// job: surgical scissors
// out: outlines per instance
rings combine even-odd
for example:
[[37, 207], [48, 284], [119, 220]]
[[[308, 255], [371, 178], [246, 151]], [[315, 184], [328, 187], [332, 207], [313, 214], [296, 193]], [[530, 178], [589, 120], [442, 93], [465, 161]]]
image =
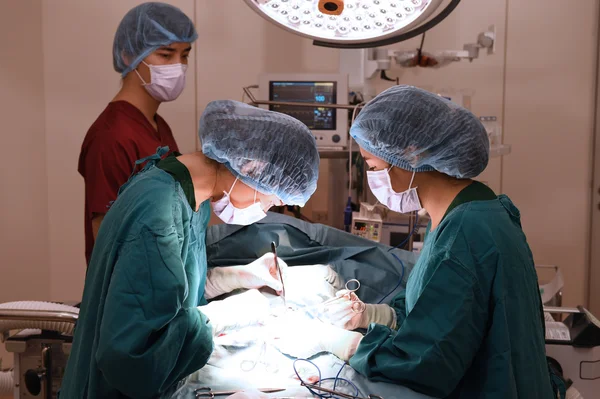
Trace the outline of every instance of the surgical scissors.
[[328, 393], [342, 398], [349, 399], [385, 399], [378, 395], [369, 394], [366, 398], [354, 395], [347, 394], [343, 393], [316, 385], [312, 384], [309, 384], [302, 382], [301, 385], [309, 389], [312, 389]]
[[240, 365], [241, 369], [246, 372], [249, 372], [255, 369], [257, 364], [261, 363], [265, 366], [265, 370], [269, 373], [276, 373], [280, 370], [277, 364], [271, 363], [266, 360], [267, 344], [264, 340], [260, 348], [257, 358], [254, 360], [243, 360]]
[[[355, 279], [351, 279], [346, 282], [345, 287], [348, 292], [343, 295], [326, 301], [321, 304], [324, 305], [328, 305], [337, 301], [343, 298], [347, 298], [352, 302], [351, 309], [355, 313], [363, 313], [366, 309], [365, 303], [361, 301], [355, 293], [361, 286], [359, 280]], [[350, 283], [356, 283], [356, 288], [350, 288]]]
[[[242, 390], [232, 390], [218, 391], [214, 391], [209, 387], [201, 387], [194, 390], [195, 398], [203, 398], [212, 399], [218, 396], [232, 395], [244, 391]], [[272, 393], [285, 391], [285, 388], [260, 388], [258, 389], [254, 389], [260, 392], [267, 393]]]

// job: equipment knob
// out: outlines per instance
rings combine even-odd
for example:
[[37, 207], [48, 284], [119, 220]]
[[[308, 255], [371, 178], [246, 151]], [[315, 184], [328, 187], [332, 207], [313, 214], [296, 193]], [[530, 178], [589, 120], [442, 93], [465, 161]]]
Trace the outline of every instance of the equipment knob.
[[341, 138], [338, 134], [334, 134], [332, 137], [332, 141], [335, 143], [336, 143], [340, 142]]

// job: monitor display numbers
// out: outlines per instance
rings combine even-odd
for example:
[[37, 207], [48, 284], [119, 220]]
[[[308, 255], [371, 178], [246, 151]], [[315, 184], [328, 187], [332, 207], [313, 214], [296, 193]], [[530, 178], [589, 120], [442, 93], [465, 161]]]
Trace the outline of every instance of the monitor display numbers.
[[[271, 81], [269, 89], [269, 101], [289, 102], [310, 103], [337, 104], [337, 82], [295, 81]], [[269, 105], [270, 110], [280, 112], [291, 116], [299, 120], [312, 130], [336, 130], [336, 111], [334, 108], [320, 107], [309, 107], [281, 105]]]

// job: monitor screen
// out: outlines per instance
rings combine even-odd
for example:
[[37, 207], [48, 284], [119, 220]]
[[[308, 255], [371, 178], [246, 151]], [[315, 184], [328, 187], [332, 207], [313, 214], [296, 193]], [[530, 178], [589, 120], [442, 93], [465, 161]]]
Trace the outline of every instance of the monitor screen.
[[[271, 81], [269, 88], [269, 101], [294, 102], [333, 104], [337, 104], [337, 82], [313, 81]], [[270, 105], [268, 109], [286, 114], [295, 118], [306, 124], [309, 129], [314, 130], [336, 130], [336, 111], [334, 108], [320, 107], [306, 107], [275, 105]]]

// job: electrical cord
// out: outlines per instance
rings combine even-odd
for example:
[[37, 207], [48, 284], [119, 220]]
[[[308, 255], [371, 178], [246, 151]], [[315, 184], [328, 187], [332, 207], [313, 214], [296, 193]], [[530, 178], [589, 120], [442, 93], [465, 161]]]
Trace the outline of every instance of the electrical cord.
[[[399, 288], [402, 283], [405, 273], [405, 267], [402, 261], [394, 252], [390, 254], [401, 264], [402, 268], [401, 275], [399, 280], [396, 286], [382, 298], [376, 303], [381, 304], [385, 299]], [[396, 246], [388, 250], [388, 252], [403, 246], [408, 242], [411, 237], [415, 234], [419, 227], [418, 223], [419, 221], [419, 216], [417, 211], [415, 220], [415, 224], [412, 231], [409, 234], [406, 239]]]
[[[349, 178], [348, 187], [348, 197], [346, 207], [344, 211], [344, 224], [346, 232], [350, 232], [350, 225], [352, 221], [352, 138], [349, 134], [348, 139], [348, 174]], [[358, 110], [365, 102], [363, 102], [356, 104], [353, 110], [351, 124], [354, 122]]]
[[[293, 368], [295, 373], [297, 377], [304, 386], [308, 389], [310, 393], [319, 398], [324, 399], [328, 399], [335, 398], [334, 394], [326, 393], [322, 393], [316, 392], [308, 385], [317, 385], [320, 387], [322, 382], [334, 380], [333, 390], [335, 390], [338, 381], [344, 382], [351, 386], [355, 390], [355, 394], [353, 396], [363, 395], [356, 385], [350, 381], [344, 378], [339, 378], [340, 373], [346, 365], [346, 363], [344, 363], [334, 378], [327, 378], [323, 379], [321, 371], [319, 367], [313, 362], [307, 359], [296, 359], [293, 364]], [[305, 362], [309, 363], [316, 368], [319, 378], [316, 383], [308, 383], [303, 380], [298, 371], [296, 367], [296, 362]]]

